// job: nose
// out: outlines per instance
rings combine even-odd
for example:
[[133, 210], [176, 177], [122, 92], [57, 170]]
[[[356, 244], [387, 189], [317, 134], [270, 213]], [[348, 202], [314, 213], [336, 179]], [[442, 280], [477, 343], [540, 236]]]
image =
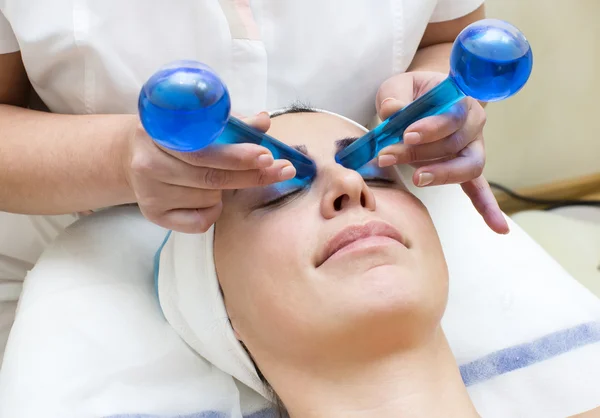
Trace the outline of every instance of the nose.
[[327, 183], [324, 188], [325, 191], [321, 203], [321, 212], [323, 217], [327, 219], [331, 219], [349, 210], [358, 209], [362, 208], [370, 211], [374, 211], [376, 207], [376, 201], [373, 193], [367, 185], [361, 175], [357, 172], [353, 170], [347, 169], [338, 164], [335, 164], [324, 173], [322, 177], [327, 179]]

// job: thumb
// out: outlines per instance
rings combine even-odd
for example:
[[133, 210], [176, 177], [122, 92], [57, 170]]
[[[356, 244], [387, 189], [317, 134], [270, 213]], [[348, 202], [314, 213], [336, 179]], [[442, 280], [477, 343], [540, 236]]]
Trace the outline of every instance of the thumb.
[[385, 120], [397, 111], [403, 108], [414, 101], [414, 79], [411, 73], [405, 73], [391, 77], [382, 84], [376, 96], [376, 106], [378, 115], [381, 120]]
[[271, 120], [268, 112], [264, 111], [250, 117], [242, 118], [241, 120], [250, 126], [262, 132], [267, 132], [269, 129], [271, 124]]

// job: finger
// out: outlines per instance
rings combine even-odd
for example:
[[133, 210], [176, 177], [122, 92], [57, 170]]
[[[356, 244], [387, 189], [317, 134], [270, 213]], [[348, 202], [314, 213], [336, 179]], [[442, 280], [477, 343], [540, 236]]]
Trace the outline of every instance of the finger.
[[[469, 145], [473, 141], [481, 139], [483, 127], [479, 122], [467, 122], [461, 129], [442, 139], [432, 143], [427, 143], [420, 145], [414, 145], [403, 143], [395, 144], [387, 147], [382, 150], [379, 155], [381, 157], [391, 155], [397, 159], [395, 163], [406, 164], [411, 164], [416, 162], [433, 160], [452, 155], [456, 155]], [[387, 158], [383, 161], [392, 161]]]
[[[255, 144], [247, 143], [242, 144], [212, 144], [201, 150], [196, 152], [179, 152], [160, 147], [162, 151], [178, 159], [186, 162], [191, 165], [233, 170], [244, 170], [268, 167], [272, 164], [274, 160], [272, 154], [267, 148]], [[263, 112], [251, 118], [247, 118], [243, 120], [250, 126], [257, 129], [262, 132], [266, 132], [270, 127], [270, 118], [268, 112]]]
[[136, 192], [136, 196], [139, 206], [144, 208], [147, 213], [156, 217], [169, 210], [176, 209], [198, 209], [211, 207], [219, 203], [222, 197], [222, 190], [210, 190], [171, 185], [155, 182], [145, 183], [145, 188], [139, 188]]
[[274, 159], [269, 150], [258, 145], [247, 143], [241, 144], [213, 144], [197, 152], [183, 153], [167, 150], [164, 151], [175, 158], [193, 166], [200, 167], [208, 167], [229, 170], [245, 170], [262, 168], [267, 167], [273, 164]]
[[447, 156], [433, 161], [423, 161], [410, 164], [412, 167], [417, 168], [425, 167], [434, 163], [440, 163], [452, 160], [456, 158], [456, 154], [451, 156]]
[[483, 176], [462, 184], [461, 187], [470, 199], [476, 209], [482, 216], [487, 225], [495, 232], [499, 234], [508, 234], [510, 230], [508, 223], [502, 212], [488, 183]]
[[270, 116], [268, 112], [263, 111], [253, 117], [248, 118], [244, 118], [241, 120], [250, 126], [263, 132], [267, 132], [270, 127], [271, 123]]
[[384, 120], [413, 101], [414, 95], [414, 81], [411, 75], [405, 74], [401, 74], [387, 80], [383, 83], [378, 91], [376, 98], [376, 109], [381, 120]]
[[479, 177], [482, 175], [485, 164], [485, 153], [482, 139], [472, 143], [464, 149], [454, 158], [444, 162], [435, 162], [432, 164], [423, 166], [416, 170], [413, 176], [413, 182], [420, 187], [448, 184], [454, 184], [463, 183]]
[[203, 189], [238, 189], [269, 185], [274, 183], [291, 179], [296, 175], [296, 171], [293, 165], [287, 160], [277, 160], [269, 167], [260, 169], [244, 170], [225, 170], [216, 168], [202, 167], [197, 167], [178, 161], [160, 171], [155, 169], [152, 173], [146, 173], [165, 183], [181, 186]]
[[[470, 113], [469, 108], [469, 103], [466, 99], [453, 106], [447, 111], [442, 114], [428, 117], [417, 121], [407, 128], [403, 135], [404, 143], [411, 145], [424, 144], [435, 142], [447, 137], [461, 129], [466, 123]], [[475, 126], [483, 127], [479, 123], [474, 121], [472, 116], [471, 121]]]
[[432, 72], [409, 73], [411, 72], [396, 75], [390, 78], [383, 83], [379, 89], [376, 98], [376, 106], [378, 114], [381, 120], [389, 118], [392, 114], [406, 106], [441, 82], [447, 77], [444, 74]]
[[146, 216], [149, 220], [158, 225], [168, 229], [184, 233], [192, 234], [205, 233], [218, 219], [222, 211], [222, 203], [220, 202], [216, 205], [208, 208], [198, 209], [177, 209], [166, 212], [155, 218]]
[[392, 97], [387, 97], [380, 103], [378, 107], [379, 109], [378, 114], [381, 120], [384, 121], [395, 113], [407, 106], [412, 100], [399, 99]]

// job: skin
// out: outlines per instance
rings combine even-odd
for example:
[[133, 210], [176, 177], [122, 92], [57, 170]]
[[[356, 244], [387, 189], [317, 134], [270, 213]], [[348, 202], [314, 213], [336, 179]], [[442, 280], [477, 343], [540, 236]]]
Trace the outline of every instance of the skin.
[[[454, 360], [440, 326], [447, 299], [448, 285], [447, 268], [436, 231], [425, 207], [406, 190], [392, 168], [379, 169], [375, 165], [362, 175], [334, 163], [335, 139], [360, 136], [363, 132], [348, 122], [331, 115], [303, 113], [286, 115], [273, 119], [270, 133], [291, 145], [305, 145], [318, 167], [317, 177], [310, 188], [280, 206], [264, 208], [260, 206], [278, 196], [278, 192], [269, 187], [225, 193], [223, 213], [216, 225], [215, 263], [233, 328], [293, 417], [316, 417], [447, 416], [468, 417], [477, 415], [469, 399]], [[330, 238], [350, 225], [362, 225], [374, 220], [385, 222], [402, 232], [404, 245], [394, 242], [342, 253], [319, 266], [319, 256]], [[386, 182], [367, 180], [375, 176], [383, 178]]]

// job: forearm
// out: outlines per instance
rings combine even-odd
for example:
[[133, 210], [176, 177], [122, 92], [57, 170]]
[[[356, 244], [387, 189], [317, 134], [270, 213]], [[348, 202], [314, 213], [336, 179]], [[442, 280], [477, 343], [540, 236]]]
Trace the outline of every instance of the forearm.
[[133, 202], [134, 198], [127, 181], [123, 164], [126, 139], [135, 125], [134, 115], [60, 115], [34, 111], [0, 104], [0, 211], [31, 214], [62, 214]]

